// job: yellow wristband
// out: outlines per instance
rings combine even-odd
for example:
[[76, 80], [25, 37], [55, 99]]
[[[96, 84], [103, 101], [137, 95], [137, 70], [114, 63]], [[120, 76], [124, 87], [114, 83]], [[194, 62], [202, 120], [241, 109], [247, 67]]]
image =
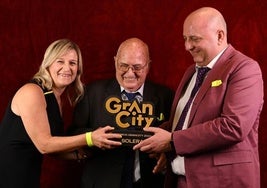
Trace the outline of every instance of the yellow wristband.
[[86, 135], [86, 141], [88, 146], [91, 147], [94, 145], [92, 139], [92, 132], [87, 132]]

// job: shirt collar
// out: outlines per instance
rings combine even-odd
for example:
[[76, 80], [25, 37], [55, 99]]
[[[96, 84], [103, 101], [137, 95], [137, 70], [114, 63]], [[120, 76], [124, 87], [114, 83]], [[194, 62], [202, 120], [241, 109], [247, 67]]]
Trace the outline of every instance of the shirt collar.
[[[135, 92], [139, 92], [141, 96], [142, 95], [143, 96], [144, 84], [142, 84], [142, 86], [138, 90], [134, 91], [134, 94]], [[131, 93], [131, 92], [125, 89], [122, 86], [120, 86], [121, 92], [124, 90], [127, 92]], [[132, 93], [133, 93], [133, 92]]]
[[[216, 63], [217, 61], [225, 50], [226, 50], [227, 47], [220, 52], [220, 53], [215, 56], [215, 58], [213, 58], [211, 62], [206, 66], [211, 69], [212, 69]], [[197, 64], [196, 67], [198, 67]]]

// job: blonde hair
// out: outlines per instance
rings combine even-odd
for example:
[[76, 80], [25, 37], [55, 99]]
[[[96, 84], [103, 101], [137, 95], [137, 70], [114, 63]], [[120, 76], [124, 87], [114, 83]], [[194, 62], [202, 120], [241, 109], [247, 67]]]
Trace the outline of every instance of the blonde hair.
[[38, 72], [34, 75], [33, 79], [37, 81], [44, 89], [51, 90], [54, 84], [54, 82], [48, 70], [48, 69], [53, 62], [59, 57], [67, 51], [70, 50], [75, 50], [77, 54], [78, 58], [78, 68], [77, 75], [73, 83], [72, 83], [68, 86], [67, 86], [66, 90], [69, 101], [72, 106], [76, 105], [80, 98], [83, 96], [84, 92], [84, 87], [82, 82], [81, 81], [81, 76], [83, 72], [83, 68], [82, 57], [80, 49], [78, 45], [72, 41], [68, 39], [61, 39], [56, 41], [55, 41], [51, 44], [48, 47], [45, 52], [43, 60]]

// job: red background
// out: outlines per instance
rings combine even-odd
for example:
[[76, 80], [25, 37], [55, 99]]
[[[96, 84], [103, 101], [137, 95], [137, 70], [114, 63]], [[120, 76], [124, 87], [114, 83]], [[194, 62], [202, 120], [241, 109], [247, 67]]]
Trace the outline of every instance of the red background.
[[[151, 53], [152, 65], [149, 77], [153, 81], [164, 84], [175, 90], [186, 67], [193, 63], [191, 57], [184, 49], [182, 30], [183, 21], [190, 12], [202, 6], [213, 6], [222, 12], [228, 24], [228, 34], [229, 42], [237, 49], [258, 61], [262, 69], [264, 80], [266, 80], [267, 65], [265, 64], [267, 44], [267, 4], [266, 0], [259, 1], [247, 0], [204, 1], [192, 0], [188, 1], [170, 0], [70, 0], [22, 0], [0, 0], [0, 73], [1, 77], [0, 84], [0, 116], [2, 117], [7, 103], [18, 87], [30, 79], [37, 70], [41, 62], [45, 50], [51, 42], [60, 38], [70, 38], [78, 44], [82, 51], [84, 62], [84, 72], [83, 81], [87, 83], [97, 79], [108, 78], [114, 76], [114, 65], [113, 58], [120, 43], [130, 37], [139, 37], [149, 45]], [[46, 157], [42, 178], [42, 188], [65, 187], [78, 187], [81, 166], [73, 162], [67, 162]], [[259, 131], [259, 146], [261, 165], [262, 187], [267, 187], [267, 154], [266, 141], [267, 137], [266, 116], [267, 109], [265, 104], [262, 114]], [[70, 121], [71, 111], [66, 111], [66, 128]]]

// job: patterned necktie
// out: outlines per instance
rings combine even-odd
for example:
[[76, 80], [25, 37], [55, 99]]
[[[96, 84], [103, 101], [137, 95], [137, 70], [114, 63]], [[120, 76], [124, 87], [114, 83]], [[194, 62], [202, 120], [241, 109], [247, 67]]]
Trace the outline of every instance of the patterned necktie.
[[188, 111], [193, 100], [195, 95], [202, 84], [203, 81], [207, 73], [210, 69], [211, 68], [205, 67], [201, 67], [197, 69], [199, 70], [198, 71], [195, 84], [190, 96], [182, 112], [176, 127], [175, 130], [181, 130], [184, 124], [184, 122], [186, 118]]
[[122, 93], [122, 98], [123, 100], [127, 100], [131, 102], [136, 99], [137, 99], [139, 103], [141, 98], [142, 98], [139, 92], [131, 93], [129, 93], [124, 90]]

